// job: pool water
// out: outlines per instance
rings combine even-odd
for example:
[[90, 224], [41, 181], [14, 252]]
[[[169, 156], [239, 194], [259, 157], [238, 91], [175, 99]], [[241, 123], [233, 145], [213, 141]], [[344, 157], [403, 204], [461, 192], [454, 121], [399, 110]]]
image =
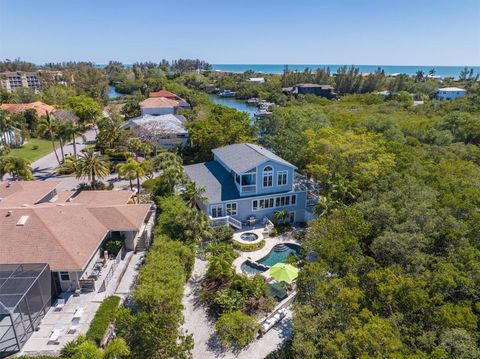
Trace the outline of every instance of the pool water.
[[269, 254], [263, 258], [257, 261], [260, 264], [270, 267], [278, 263], [284, 262], [289, 256], [294, 255], [299, 256], [300, 252], [300, 248], [298, 245], [290, 244], [278, 244], [272, 248]]
[[252, 232], [247, 232], [242, 234], [241, 233], [240, 237], [243, 241], [252, 242], [257, 240], [258, 239], [258, 235]]
[[255, 263], [249, 261], [245, 261], [241, 266], [241, 268], [244, 272], [253, 274], [265, 272], [267, 269], [262, 266], [270, 267], [278, 263], [284, 262], [290, 255], [300, 256], [301, 248], [300, 246], [293, 244], [279, 244], [274, 246], [270, 252], [266, 256], [256, 262], [262, 265], [261, 267]]

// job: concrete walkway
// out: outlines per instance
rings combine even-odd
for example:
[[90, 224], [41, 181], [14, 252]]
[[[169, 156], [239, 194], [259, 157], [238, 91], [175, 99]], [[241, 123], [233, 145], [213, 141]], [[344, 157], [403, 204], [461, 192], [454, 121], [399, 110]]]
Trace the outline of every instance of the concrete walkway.
[[286, 340], [290, 338], [292, 334], [291, 327], [291, 312], [276, 326], [259, 339], [254, 341], [240, 352], [234, 352], [225, 350], [219, 345], [218, 340], [215, 334], [214, 323], [208, 315], [206, 309], [202, 304], [199, 297], [201, 282], [207, 270], [208, 262], [197, 258], [194, 267], [192, 275], [186, 285], [183, 301], [185, 322], [182, 328], [185, 334], [193, 334], [194, 346], [192, 353], [194, 359], [224, 358], [225, 359], [262, 359], [269, 353], [276, 349]]

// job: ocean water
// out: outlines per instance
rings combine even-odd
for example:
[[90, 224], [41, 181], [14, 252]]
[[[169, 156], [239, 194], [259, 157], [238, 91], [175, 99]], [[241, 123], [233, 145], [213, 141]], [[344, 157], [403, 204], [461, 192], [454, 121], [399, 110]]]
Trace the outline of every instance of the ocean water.
[[[395, 73], [403, 73], [409, 75], [415, 75], [416, 71], [422, 70], [426, 75], [433, 67], [436, 76], [458, 78], [460, 72], [465, 66], [437, 66], [433, 65], [429, 66], [406, 66], [384, 65], [355, 65], [363, 73], [369, 73], [373, 72], [379, 67], [383, 69], [388, 76]], [[280, 64], [214, 64], [212, 69], [227, 72], [242, 73], [249, 70], [269, 74], [282, 74], [285, 66]], [[318, 68], [330, 68], [331, 73], [335, 73], [339, 67], [344, 66], [345, 65], [331, 64], [295, 64], [293, 65], [288, 65], [290, 71], [302, 71], [307, 67], [312, 70], [316, 70]], [[469, 69], [473, 67], [476, 74], [480, 73], [480, 66], [469, 66]]]

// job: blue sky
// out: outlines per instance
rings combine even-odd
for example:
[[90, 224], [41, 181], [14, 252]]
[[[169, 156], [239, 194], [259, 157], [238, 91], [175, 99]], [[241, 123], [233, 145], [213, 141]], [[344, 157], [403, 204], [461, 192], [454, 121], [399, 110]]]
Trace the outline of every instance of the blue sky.
[[317, 64], [450, 65], [480, 65], [480, 0], [289, 0], [227, 0], [217, 1], [159, 0], [155, 1], [139, 0], [0, 0], [0, 59], [19, 57], [37, 63], [71, 60], [89, 60], [101, 64], [114, 59], [127, 63], [138, 61], [183, 58], [200, 58], [212, 63]]

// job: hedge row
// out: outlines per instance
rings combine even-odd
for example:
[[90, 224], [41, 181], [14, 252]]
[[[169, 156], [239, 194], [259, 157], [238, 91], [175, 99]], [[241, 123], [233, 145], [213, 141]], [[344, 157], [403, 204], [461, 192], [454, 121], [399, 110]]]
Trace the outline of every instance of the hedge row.
[[247, 252], [254, 251], [255, 251], [264, 247], [266, 243], [267, 242], [263, 239], [259, 242], [248, 244], [239, 242], [235, 240], [232, 241], [233, 247], [236, 249]]
[[90, 325], [90, 327], [86, 335], [87, 339], [94, 341], [99, 346], [104, 336], [110, 322], [114, 321], [115, 314], [118, 308], [120, 300], [119, 296], [110, 296], [103, 301], [96, 313]]
[[157, 232], [153, 244], [147, 254], [146, 261], [139, 272], [138, 283], [133, 293], [134, 309], [121, 309], [117, 315], [116, 326], [116, 331], [118, 335], [126, 340], [134, 358], [181, 357], [180, 352], [189, 350], [181, 345], [184, 341], [180, 333], [179, 328], [183, 321], [182, 308], [182, 301], [184, 286], [194, 265], [194, 253], [191, 247], [162, 235]]

